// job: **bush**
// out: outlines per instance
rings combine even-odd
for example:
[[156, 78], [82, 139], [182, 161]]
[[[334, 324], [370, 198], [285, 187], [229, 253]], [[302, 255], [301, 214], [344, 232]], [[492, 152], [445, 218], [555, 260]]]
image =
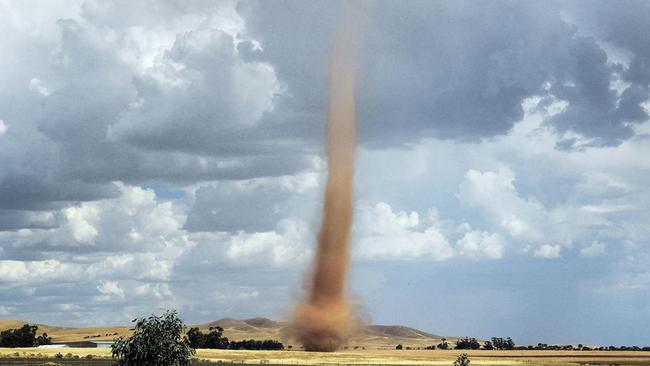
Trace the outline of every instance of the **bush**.
[[403, 348], [402, 344], [398, 344], [396, 347], [396, 350], [402, 350]]
[[470, 360], [467, 354], [465, 353], [463, 353], [459, 355], [455, 361], [454, 360], [453, 366], [469, 366], [470, 364]]
[[162, 316], [151, 316], [147, 318], [139, 318], [134, 320], [135, 326], [134, 333], [128, 338], [119, 337], [112, 346], [112, 356], [117, 359], [117, 366], [155, 366], [159, 365], [172, 366], [191, 366], [191, 357], [195, 352], [186, 338], [182, 337], [184, 323], [177, 316], [176, 311], [166, 311]]

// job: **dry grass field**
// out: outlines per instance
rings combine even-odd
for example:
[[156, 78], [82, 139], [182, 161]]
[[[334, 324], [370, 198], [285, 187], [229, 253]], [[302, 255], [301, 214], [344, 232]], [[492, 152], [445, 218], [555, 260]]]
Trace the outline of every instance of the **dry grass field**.
[[[311, 353], [299, 351], [244, 351], [222, 350], [199, 350], [196, 355], [201, 359], [223, 364], [317, 365], [451, 365], [456, 357], [463, 352], [456, 350], [443, 351], [413, 350], [407, 351], [385, 350], [364, 350], [329, 353]], [[551, 366], [572, 365], [650, 365], [650, 352], [568, 351], [467, 351], [473, 365], [523, 365], [536, 366], [547, 365]], [[0, 348], [0, 357], [10, 357], [17, 352], [23, 357], [28, 358], [38, 355], [53, 358], [56, 353], [79, 355], [82, 358], [89, 354], [95, 357], [110, 357], [110, 349], [69, 348], [63, 349], [39, 349], [35, 348], [15, 349]]]
[[[282, 341], [287, 346], [292, 345], [293, 351], [246, 351], [224, 350], [198, 350], [197, 356], [201, 359], [223, 364], [320, 365], [451, 365], [456, 357], [464, 351], [454, 350], [417, 350], [440, 342], [440, 336], [401, 326], [373, 326], [361, 327], [345, 349], [340, 352], [330, 353], [311, 353], [299, 351], [296, 343], [286, 337], [286, 324], [263, 318], [256, 318], [247, 320], [225, 319], [197, 326], [205, 331], [212, 326], [220, 326], [225, 329], [224, 335], [232, 340], [253, 339], [273, 339]], [[596, 351], [478, 351], [467, 351], [473, 365], [613, 365], [650, 365], [650, 352]], [[110, 340], [118, 336], [128, 336], [131, 332], [128, 327], [72, 328], [39, 325], [39, 333], [46, 332], [57, 342], [89, 340]], [[76, 355], [83, 357], [90, 355], [94, 357], [110, 357], [110, 349], [84, 348], [40, 349], [35, 348], [5, 349], [0, 348], [0, 358], [14, 356], [17, 351], [21, 359], [38, 356], [52, 358], [58, 353]], [[25, 322], [10, 320], [0, 320], [0, 329], [17, 328]], [[397, 344], [412, 348], [412, 350], [394, 350]], [[453, 344], [455, 337], [447, 337], [448, 341]]]

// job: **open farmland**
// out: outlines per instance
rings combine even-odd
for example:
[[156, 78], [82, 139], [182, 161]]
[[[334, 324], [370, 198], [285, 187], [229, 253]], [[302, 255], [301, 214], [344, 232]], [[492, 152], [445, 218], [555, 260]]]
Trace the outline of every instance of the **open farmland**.
[[[385, 350], [367, 350], [326, 353], [294, 351], [245, 351], [223, 350], [198, 350], [197, 357], [204, 362], [227, 364], [310, 365], [451, 365], [455, 358], [463, 351], [455, 350], [443, 351], [415, 350], [407, 351]], [[650, 365], [650, 352], [596, 351], [467, 351], [473, 365], [598, 365]], [[61, 364], [96, 365], [105, 365], [110, 355], [110, 349], [69, 348], [65, 349], [38, 349], [34, 348], [16, 349], [0, 348], [0, 365], [38, 365], [44, 362], [61, 362]], [[67, 359], [57, 360], [53, 357], [59, 352], [65, 354], [78, 355], [80, 360], [74, 361]], [[84, 360], [85, 363], [69, 363], [79, 362], [88, 355], [93, 355], [93, 360]], [[24, 361], [27, 363], [16, 363], [2, 362], [2, 360]], [[12, 357], [18, 351], [20, 358]], [[39, 354], [39, 360], [34, 359]]]

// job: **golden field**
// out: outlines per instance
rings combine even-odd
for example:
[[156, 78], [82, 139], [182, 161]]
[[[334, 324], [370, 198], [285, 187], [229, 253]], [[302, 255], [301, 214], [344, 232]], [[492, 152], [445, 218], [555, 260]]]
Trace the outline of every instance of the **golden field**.
[[[456, 357], [464, 351], [456, 350], [412, 350], [408, 351], [384, 350], [368, 350], [325, 353], [294, 351], [245, 351], [223, 350], [197, 350], [197, 357], [204, 360], [209, 360], [216, 363], [241, 364], [299, 365], [451, 365]], [[590, 365], [650, 365], [650, 352], [597, 351], [466, 351], [474, 365]], [[41, 356], [53, 357], [57, 353], [78, 355], [82, 357], [90, 354], [96, 357], [110, 357], [110, 349], [77, 348], [49, 349], [26, 348], [20, 349], [0, 348], [0, 357], [9, 357], [18, 352], [20, 357]]]
[[[619, 365], [650, 365], [650, 352], [618, 351], [535, 351], [435, 350], [417, 350], [440, 342], [441, 336], [402, 326], [361, 326], [351, 339], [346, 349], [333, 353], [301, 352], [296, 343], [287, 337], [286, 323], [262, 318], [253, 318], [244, 320], [224, 319], [196, 326], [205, 331], [210, 327], [217, 326], [224, 328], [224, 335], [232, 340], [255, 339], [261, 340], [270, 339], [280, 340], [286, 346], [294, 346], [292, 351], [197, 350], [197, 357], [204, 360], [233, 364], [322, 365], [450, 365], [460, 353], [468, 353], [473, 365]], [[57, 342], [92, 340], [111, 340], [118, 336], [128, 336], [132, 331], [126, 326], [82, 328], [59, 327], [39, 324], [39, 333], [46, 332]], [[99, 357], [110, 357], [110, 349], [86, 348], [40, 349], [35, 348], [5, 349], [0, 348], [0, 358], [13, 356], [17, 351], [20, 357], [34, 357], [38, 355], [51, 358], [57, 353]], [[0, 329], [17, 328], [26, 322], [11, 320], [0, 320]], [[394, 350], [397, 344], [413, 348], [412, 350]], [[446, 337], [451, 345], [457, 337]]]

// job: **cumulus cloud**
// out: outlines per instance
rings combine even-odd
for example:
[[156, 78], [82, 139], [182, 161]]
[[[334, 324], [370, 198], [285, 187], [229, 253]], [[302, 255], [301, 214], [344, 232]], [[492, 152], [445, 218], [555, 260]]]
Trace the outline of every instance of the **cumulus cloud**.
[[603, 243], [597, 242], [593, 242], [592, 244], [586, 247], [583, 247], [580, 251], [580, 255], [584, 256], [585, 257], [590, 257], [604, 255], [606, 252], [606, 245]]
[[465, 175], [464, 179], [459, 188], [458, 196], [461, 201], [484, 210], [494, 222], [498, 224], [514, 238], [519, 239], [540, 240], [544, 235], [542, 229], [536, 226], [543, 221], [544, 208], [539, 202], [533, 199], [524, 199], [519, 196], [514, 185], [515, 175], [508, 167], [500, 166], [497, 171], [482, 172], [475, 170], [469, 170]]
[[544, 244], [535, 249], [534, 254], [537, 257], [551, 259], [560, 257], [561, 248], [562, 247], [558, 245]]
[[498, 234], [478, 231], [472, 231], [465, 233], [463, 237], [457, 241], [458, 250], [460, 255], [466, 257], [473, 259], [484, 257], [491, 259], [498, 259], [503, 256], [504, 248], [503, 239]]
[[425, 259], [441, 261], [448, 259], [454, 255], [453, 250], [448, 241], [431, 219], [427, 218], [421, 224], [418, 212], [393, 211], [391, 205], [381, 202], [373, 206], [361, 209], [358, 218], [358, 240], [354, 249], [357, 256], [361, 258], [386, 260], [409, 259]]
[[48, 96], [52, 94], [52, 93], [49, 88], [45, 85], [43, 81], [37, 78], [32, 78], [29, 83], [29, 88], [30, 90], [38, 93], [43, 96]]
[[51, 259], [52, 260], [33, 261], [0, 260], [0, 283], [5, 285], [35, 284], [56, 281], [73, 282], [78, 279], [82, 273], [81, 268], [75, 265], [66, 263]]
[[113, 298], [124, 299], [125, 295], [124, 290], [122, 289], [117, 281], [102, 281], [97, 287], [98, 292], [102, 294], [102, 296], [97, 297], [97, 301], [102, 301], [109, 300]]

